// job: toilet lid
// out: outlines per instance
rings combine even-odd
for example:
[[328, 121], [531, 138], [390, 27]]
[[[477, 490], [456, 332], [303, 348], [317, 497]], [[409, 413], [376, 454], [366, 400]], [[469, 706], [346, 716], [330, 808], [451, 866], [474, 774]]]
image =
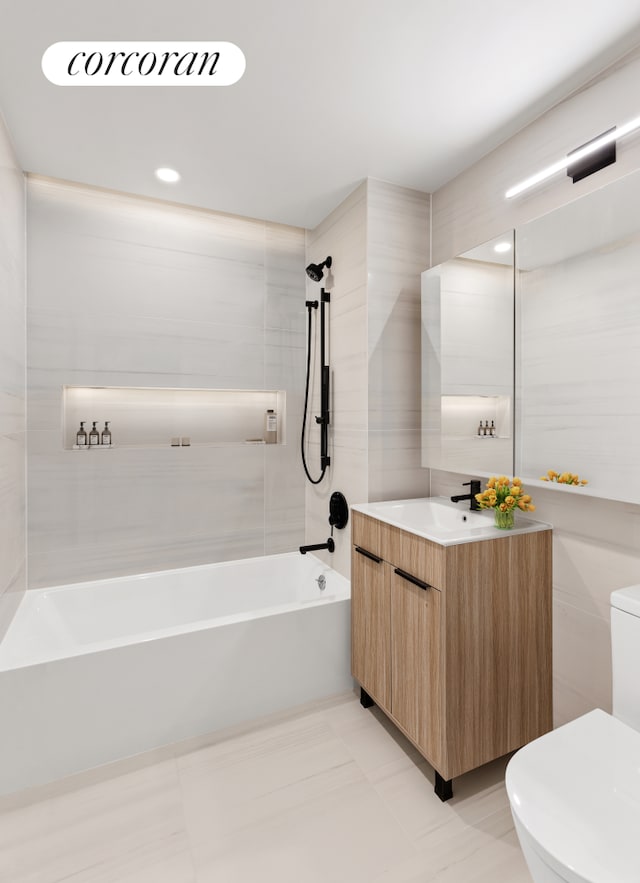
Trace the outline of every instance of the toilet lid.
[[640, 733], [601, 710], [595, 710], [539, 738], [520, 749], [509, 762], [506, 775], [506, 787], [514, 814], [536, 843], [542, 859], [559, 873], [564, 867], [574, 873], [563, 877], [598, 883], [638, 883], [640, 879]]

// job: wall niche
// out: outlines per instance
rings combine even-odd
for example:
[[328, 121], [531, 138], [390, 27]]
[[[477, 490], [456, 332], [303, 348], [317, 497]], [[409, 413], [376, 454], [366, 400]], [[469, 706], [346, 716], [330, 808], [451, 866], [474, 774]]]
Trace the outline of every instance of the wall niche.
[[63, 446], [65, 450], [75, 450], [76, 435], [82, 420], [87, 434], [95, 421], [98, 431], [102, 432], [105, 422], [109, 420], [113, 447], [164, 447], [176, 444], [176, 438], [183, 445], [231, 445], [263, 443], [265, 438], [265, 415], [268, 410], [275, 411], [277, 422], [277, 443], [286, 444], [286, 392], [279, 390], [234, 390], [206, 389], [64, 386], [62, 392], [63, 422]]

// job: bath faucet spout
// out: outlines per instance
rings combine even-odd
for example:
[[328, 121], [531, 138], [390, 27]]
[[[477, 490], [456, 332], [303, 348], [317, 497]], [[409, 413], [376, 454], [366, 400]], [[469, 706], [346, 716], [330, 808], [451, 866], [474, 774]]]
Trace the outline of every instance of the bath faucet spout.
[[335, 541], [331, 537], [324, 543], [301, 546], [299, 548], [300, 553], [304, 555], [308, 552], [323, 550], [327, 550], [331, 553], [333, 553], [335, 549]]
[[481, 482], [478, 480], [470, 480], [469, 482], [463, 483], [463, 486], [470, 486], [470, 492], [462, 495], [455, 495], [450, 498], [452, 502], [458, 503], [459, 501], [470, 500], [470, 509], [475, 511], [480, 509], [480, 506], [475, 496], [481, 492]]

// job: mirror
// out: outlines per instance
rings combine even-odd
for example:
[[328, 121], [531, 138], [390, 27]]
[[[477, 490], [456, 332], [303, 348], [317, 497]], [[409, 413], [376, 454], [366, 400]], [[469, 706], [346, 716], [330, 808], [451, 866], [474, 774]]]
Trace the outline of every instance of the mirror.
[[510, 232], [423, 273], [421, 301], [422, 329], [422, 466], [477, 475], [513, 474], [514, 328], [514, 233]]
[[550, 470], [575, 473], [589, 481], [588, 486], [577, 492], [630, 502], [640, 502], [640, 216], [640, 173], [631, 174], [517, 229], [517, 338], [516, 474], [536, 480]]

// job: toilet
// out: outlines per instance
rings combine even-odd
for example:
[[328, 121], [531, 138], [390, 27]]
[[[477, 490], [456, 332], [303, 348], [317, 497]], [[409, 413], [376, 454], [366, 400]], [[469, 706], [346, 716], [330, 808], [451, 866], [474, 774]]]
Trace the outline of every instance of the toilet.
[[611, 627], [613, 674], [613, 716], [597, 709], [533, 741], [518, 751], [509, 762], [506, 773], [506, 786], [516, 830], [532, 879], [539, 883], [640, 883], [640, 586], [633, 586], [611, 593]]

